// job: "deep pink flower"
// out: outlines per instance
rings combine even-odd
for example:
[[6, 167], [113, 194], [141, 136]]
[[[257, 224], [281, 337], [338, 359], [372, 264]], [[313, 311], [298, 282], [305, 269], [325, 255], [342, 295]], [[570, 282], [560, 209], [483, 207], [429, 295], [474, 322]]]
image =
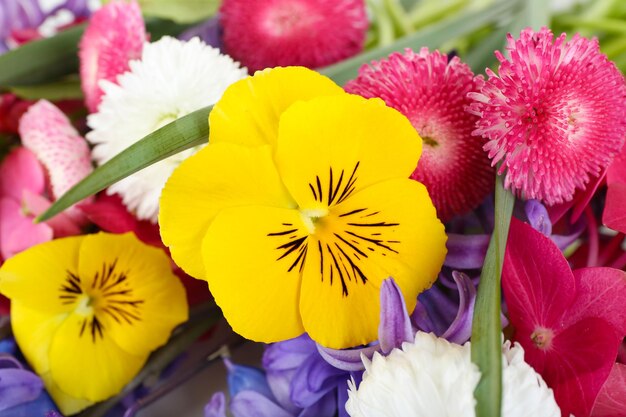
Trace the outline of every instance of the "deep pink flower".
[[356, 54], [362, 50], [368, 26], [368, 22], [364, 0], [224, 0], [220, 10], [223, 29], [223, 40], [226, 52], [249, 69], [250, 73], [268, 67], [298, 65], [312, 68], [316, 68], [331, 64]]
[[20, 99], [16, 95], [8, 93], [0, 94], [0, 133], [9, 133], [13, 134], [18, 132], [19, 121], [24, 112], [25, 112], [32, 103], [33, 102]]
[[45, 223], [35, 224], [33, 219], [48, 208], [51, 202], [44, 197], [46, 186], [45, 171], [33, 153], [25, 148], [21, 147], [11, 152], [3, 161], [0, 167], [0, 260], [4, 260], [34, 245], [51, 240], [54, 236], [59, 237], [72, 235], [80, 233], [80, 229], [68, 215], [62, 214]]
[[356, 79], [347, 83], [345, 87], [346, 91], [369, 98], [376, 97], [382, 98], [388, 106], [395, 108], [407, 117], [423, 139], [423, 152], [418, 165], [411, 177], [424, 184], [428, 190], [440, 218], [444, 221], [475, 208], [491, 192], [495, 176], [486, 153], [482, 150], [485, 140], [471, 135], [479, 117], [465, 112], [465, 108], [472, 102], [466, 97], [469, 92], [479, 90], [483, 83], [482, 77], [475, 77], [470, 68], [457, 57], [450, 59], [438, 51], [431, 53], [424, 47], [418, 54], [407, 48], [404, 54], [394, 53], [386, 59], [362, 66]]
[[96, 111], [103, 93], [98, 84], [101, 79], [115, 82], [118, 75], [128, 70], [130, 60], [140, 58], [143, 46], [147, 39], [144, 23], [139, 6], [136, 2], [113, 1], [95, 12], [92, 16], [81, 40], [79, 50], [81, 82], [88, 110], [92, 113]]
[[[86, 141], [78, 133], [64, 113], [48, 101], [40, 100], [29, 108], [20, 121], [19, 131], [22, 143], [26, 148], [33, 152], [46, 171], [51, 193], [49, 200], [53, 201], [60, 197], [93, 170], [90, 151]], [[72, 207], [65, 212], [78, 225], [85, 223], [85, 218], [80, 210]], [[47, 205], [41, 201], [40, 206]]]
[[485, 145], [493, 164], [503, 162], [499, 172], [506, 172], [505, 185], [527, 199], [539, 199], [550, 205], [571, 200], [576, 189], [584, 189], [591, 176], [599, 176], [620, 149], [626, 135], [626, 85], [620, 71], [600, 52], [597, 39], [589, 40], [576, 35], [568, 43], [564, 33], [555, 40], [551, 31], [544, 27], [538, 33], [526, 28], [517, 41], [509, 34], [507, 49], [511, 59], [507, 59], [499, 52], [495, 52], [500, 64], [497, 75], [488, 69], [489, 79], [480, 92], [471, 94], [474, 103], [467, 109], [480, 117], [475, 133], [487, 137], [490, 141]]
[[626, 146], [624, 146], [621, 152], [615, 159], [607, 171], [606, 179], [608, 188], [607, 189], [606, 202], [602, 220], [605, 225], [615, 230], [626, 233]]
[[613, 368], [606, 382], [600, 391], [596, 400], [592, 413], [592, 417], [622, 417], [626, 416], [626, 365], [618, 363], [616, 363]]
[[509, 235], [503, 270], [503, 288], [511, 323], [515, 329], [514, 339], [524, 347], [526, 361], [540, 373], [553, 390], [564, 417], [571, 413], [578, 417], [589, 416], [597, 396], [613, 368], [619, 347], [626, 333], [626, 272], [611, 268], [600, 267], [571, 270], [567, 261], [558, 248], [550, 239], [526, 224], [513, 218]]

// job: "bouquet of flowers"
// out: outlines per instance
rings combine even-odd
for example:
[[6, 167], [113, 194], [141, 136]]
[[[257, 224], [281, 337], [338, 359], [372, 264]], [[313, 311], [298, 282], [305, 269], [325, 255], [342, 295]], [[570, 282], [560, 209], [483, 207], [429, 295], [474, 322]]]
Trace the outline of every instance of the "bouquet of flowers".
[[[204, 417], [294, 417], [529, 416], [626, 417], [626, 81], [626, 7], [618, 0], [567, 2], [528, 0], [233, 0], [174, 1], [0, 0], [0, 416], [133, 416], [219, 359], [227, 369], [228, 392], [206, 392]], [[236, 364], [228, 354], [242, 344], [263, 343], [263, 358], [255, 366]]]

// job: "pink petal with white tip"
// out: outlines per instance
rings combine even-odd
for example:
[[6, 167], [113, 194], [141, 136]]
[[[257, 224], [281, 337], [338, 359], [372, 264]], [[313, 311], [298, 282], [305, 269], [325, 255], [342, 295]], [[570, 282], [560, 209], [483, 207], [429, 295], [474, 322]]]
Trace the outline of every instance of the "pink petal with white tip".
[[136, 2], [113, 1], [103, 7], [93, 14], [81, 40], [79, 47], [80, 71], [82, 88], [85, 95], [86, 105], [90, 113], [96, 112], [103, 93], [99, 86], [101, 80], [115, 81], [118, 75], [127, 71], [131, 60], [140, 58], [143, 46], [147, 39], [144, 23], [139, 6]]
[[25, 113], [20, 122], [19, 130], [23, 145], [28, 149], [33, 152], [46, 169], [50, 178], [52, 193], [55, 199], [59, 197], [93, 170], [90, 151], [86, 142], [73, 127], [67, 117], [56, 107], [48, 101], [42, 100], [34, 105]]

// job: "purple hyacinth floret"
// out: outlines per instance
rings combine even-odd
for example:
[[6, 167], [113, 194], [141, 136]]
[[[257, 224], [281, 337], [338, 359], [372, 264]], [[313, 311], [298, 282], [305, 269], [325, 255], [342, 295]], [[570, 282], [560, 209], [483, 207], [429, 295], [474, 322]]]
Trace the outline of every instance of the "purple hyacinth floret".
[[[52, 27], [58, 27], [89, 16], [91, 12], [88, 0], [68, 0], [57, 2], [53, 5], [49, 2], [44, 2], [37, 0], [0, 0], [0, 54], [17, 46], [25, 31], [42, 29], [39, 32], [46, 32], [50, 29], [46, 23], [50, 21]], [[44, 36], [50, 33], [39, 33]]]
[[26, 369], [24, 364], [11, 355], [3, 353], [0, 356], [0, 414], [4, 417], [23, 417], [27, 416], [31, 417], [46, 417], [50, 415], [54, 415], [62, 417], [58, 412], [55, 405], [44, 389], [43, 382], [37, 375]]

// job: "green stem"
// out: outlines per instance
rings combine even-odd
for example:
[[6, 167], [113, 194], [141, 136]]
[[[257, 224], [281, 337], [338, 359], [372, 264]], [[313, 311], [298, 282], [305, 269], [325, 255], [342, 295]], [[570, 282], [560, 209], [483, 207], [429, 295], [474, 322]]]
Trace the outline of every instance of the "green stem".
[[384, 0], [386, 8], [388, 11], [394, 24], [397, 33], [403, 36], [413, 32], [413, 28], [407, 16], [406, 10], [404, 8], [399, 2], [399, 0]]
[[507, 238], [515, 199], [511, 192], [504, 189], [502, 176], [498, 176], [496, 181], [495, 200], [495, 227], [489, 246], [480, 278], [474, 311], [471, 341], [471, 358], [481, 372], [481, 379], [475, 391], [477, 417], [499, 417], [501, 410], [502, 388], [501, 329], [501, 275]]
[[387, 10], [384, 3], [379, 0], [368, 0], [367, 2], [375, 18], [374, 22], [377, 30], [377, 38], [379, 47], [385, 46], [391, 44], [395, 38], [394, 23]]
[[408, 20], [413, 29], [418, 29], [434, 22], [438, 21], [447, 16], [455, 13], [464, 8], [467, 4], [467, 0], [455, 0], [451, 1], [443, 1], [434, 3], [430, 2], [421, 2], [409, 12]]

